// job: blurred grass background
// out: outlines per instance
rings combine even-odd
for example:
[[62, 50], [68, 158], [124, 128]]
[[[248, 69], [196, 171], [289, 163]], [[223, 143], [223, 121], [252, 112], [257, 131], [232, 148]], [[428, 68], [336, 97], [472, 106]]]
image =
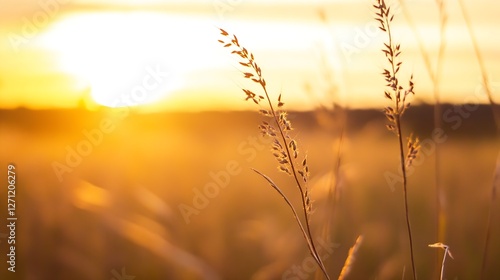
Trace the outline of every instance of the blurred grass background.
[[[284, 191], [294, 187], [289, 178], [277, 171], [276, 163], [264, 141], [260, 139], [257, 127], [262, 117], [253, 112], [130, 114], [118, 121], [113, 111], [64, 110], [30, 111], [25, 109], [0, 111], [0, 147], [2, 147], [1, 165], [5, 170], [0, 177], [6, 182], [7, 163], [16, 164], [17, 193], [17, 261], [15, 278], [6, 268], [7, 239], [0, 239], [0, 279], [114, 279], [113, 269], [119, 273], [124, 269], [136, 279], [314, 279], [314, 273], [304, 273], [303, 262], [308, 256], [306, 245], [285, 203], [265, 181], [250, 170], [251, 166], [271, 176]], [[296, 129], [293, 132], [308, 157], [315, 211], [313, 216], [313, 234], [319, 237], [326, 225], [332, 226], [326, 243], [336, 244], [332, 254], [328, 253], [325, 263], [333, 278], [336, 278], [344, 263], [348, 251], [360, 234], [364, 239], [348, 279], [410, 279], [401, 184], [390, 185], [383, 176], [388, 172], [398, 174], [398, 153], [395, 138], [384, 128], [384, 117], [378, 110], [347, 111], [339, 172], [335, 172], [341, 122], [328, 111], [292, 112], [290, 118]], [[479, 279], [491, 186], [499, 147], [489, 107], [479, 107], [457, 126], [451, 121], [443, 126], [445, 141], [439, 144], [433, 142], [424, 148], [415, 170], [409, 177], [410, 220], [413, 228], [417, 271], [420, 279], [435, 279], [443, 253], [426, 245], [441, 241], [450, 246], [454, 259], [447, 259], [445, 276], [447, 279]], [[64, 164], [68, 146], [75, 148], [85, 137], [81, 132], [96, 129], [103, 119], [114, 119], [116, 127], [111, 133], [104, 133], [102, 139], [60, 183], [52, 167], [54, 160]], [[179, 208], [181, 204], [193, 206], [194, 189], [201, 190], [214, 180], [210, 175], [225, 170], [228, 162], [236, 162], [242, 171], [231, 177], [228, 186], [220, 189], [216, 197], [208, 198], [208, 206], [191, 215], [187, 224]], [[436, 240], [436, 195], [432, 143], [441, 146], [443, 181], [446, 201], [446, 240]], [[423, 140], [432, 137], [432, 106], [412, 107], [405, 116], [407, 134], [412, 131]], [[500, 275], [500, 223], [493, 222], [492, 240], [486, 269], [489, 280]], [[327, 202], [332, 181], [338, 178], [339, 200]], [[6, 221], [6, 187], [1, 189], [0, 220]], [[497, 221], [500, 205], [494, 205], [493, 221]], [[296, 265], [304, 274], [287, 273]], [[459, 107], [449, 105], [443, 107], [443, 111]], [[335, 209], [334, 216], [325, 214]]]

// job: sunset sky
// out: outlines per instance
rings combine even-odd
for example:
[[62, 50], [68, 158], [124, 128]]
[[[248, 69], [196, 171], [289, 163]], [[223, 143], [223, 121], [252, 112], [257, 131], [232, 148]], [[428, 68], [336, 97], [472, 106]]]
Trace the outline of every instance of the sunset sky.
[[[309, 1], [221, 0], [162, 1], [158, 0], [0, 0], [0, 108], [28, 107], [33, 109], [54, 108], [69, 108], [84, 104], [91, 110], [98, 104], [108, 106], [138, 106], [139, 110], [239, 110], [249, 108], [240, 89], [248, 85], [241, 75], [237, 60], [216, 41], [221, 38], [217, 28], [221, 27], [237, 35], [241, 43], [254, 53], [273, 94], [281, 93], [289, 109], [305, 110], [335, 102], [351, 107], [379, 107], [387, 104], [383, 97], [384, 81], [380, 74], [386, 63], [380, 49], [385, 38], [373, 17], [373, 1], [335, 0]], [[446, 28], [446, 47], [442, 66], [441, 93], [443, 102], [486, 102], [487, 98], [481, 88], [481, 76], [468, 31], [457, 0], [444, 2], [448, 20]], [[500, 96], [500, 2], [491, 0], [464, 0], [493, 88]], [[402, 45], [404, 62], [401, 73], [405, 76], [414, 73], [416, 84], [416, 102], [433, 103], [432, 84], [419, 51], [416, 38], [402, 12], [397, 12], [394, 28], [396, 38]], [[405, 0], [412, 18], [435, 67], [439, 37], [439, 14], [434, 0]], [[398, 1], [388, 1], [398, 11]], [[333, 86], [334, 94], [328, 89]]]

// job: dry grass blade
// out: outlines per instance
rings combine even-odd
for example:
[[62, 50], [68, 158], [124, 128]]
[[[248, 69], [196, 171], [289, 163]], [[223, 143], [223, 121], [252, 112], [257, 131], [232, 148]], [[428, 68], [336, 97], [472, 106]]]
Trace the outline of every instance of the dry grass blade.
[[406, 168], [418, 154], [418, 139], [414, 140], [410, 139], [408, 143], [408, 152], [406, 158], [405, 156], [401, 124], [401, 118], [410, 105], [407, 101], [407, 97], [414, 94], [414, 89], [413, 76], [410, 77], [408, 85], [406, 89], [399, 83], [398, 73], [402, 64], [399, 57], [401, 53], [400, 44], [394, 44], [391, 29], [391, 25], [394, 15], [386, 4], [384, 0], [378, 0], [374, 6], [376, 10], [375, 18], [379, 23], [379, 27], [387, 36], [388, 42], [384, 44], [382, 50], [388, 62], [390, 67], [382, 72], [388, 87], [384, 92], [384, 96], [392, 102], [392, 105], [385, 108], [384, 112], [389, 122], [386, 127], [396, 134], [399, 142], [400, 162], [403, 178], [403, 184], [405, 211], [406, 222], [408, 235], [413, 278], [417, 278], [415, 266], [413, 247], [413, 241], [409, 213]]
[[[178, 265], [199, 275], [200, 279], [211, 280], [219, 280], [220, 276], [205, 261], [176, 245], [168, 239], [168, 231], [165, 226], [146, 216], [137, 214], [131, 215], [127, 218], [111, 214], [112, 200], [112, 195], [106, 190], [86, 181], [78, 181], [73, 190], [72, 197], [73, 203], [76, 207], [97, 213], [107, 213], [102, 217], [105, 221], [105, 225], [115, 233], [140, 247], [157, 256], [167, 264], [173, 263]], [[162, 206], [161, 209], [168, 209], [167, 203], [161, 202]], [[152, 194], [147, 194], [148, 200]]]
[[[279, 194], [285, 201], [293, 213], [294, 217], [302, 232], [308, 244], [309, 250], [312, 250], [312, 246], [307, 236], [307, 233], [304, 227], [294, 206], [278, 186], [273, 182], [271, 178], [257, 170], [252, 168], [252, 170], [261, 176], [269, 183], [272, 188], [276, 190]], [[319, 257], [314, 254], [312, 255], [316, 262], [319, 262], [317, 258]]]
[[443, 280], [444, 278], [444, 269], [446, 257], [448, 254], [453, 260], [453, 257], [450, 250], [449, 251], [449, 246], [444, 244], [440, 242], [436, 243], [427, 245], [430, 247], [444, 249], [445, 251], [442, 262], [441, 268], [440, 279]]
[[136, 216], [134, 221], [115, 217], [111, 217], [106, 220], [108, 226], [119, 235], [154, 254], [167, 263], [173, 262], [181, 266], [198, 274], [202, 279], [209, 280], [219, 280], [220, 278], [215, 271], [202, 260], [190, 253], [168, 241], [161, 232], [165, 231], [162, 226], [142, 216]]
[[351, 270], [356, 257], [357, 252], [362, 243], [363, 239], [364, 238], [360, 235], [356, 240], [355, 244], [350, 249], [347, 257], [343, 267], [339, 276], [338, 280], [343, 280], [349, 274]]

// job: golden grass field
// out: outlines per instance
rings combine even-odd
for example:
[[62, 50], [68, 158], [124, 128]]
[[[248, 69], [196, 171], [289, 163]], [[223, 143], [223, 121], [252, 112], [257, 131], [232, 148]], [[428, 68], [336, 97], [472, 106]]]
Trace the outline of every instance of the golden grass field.
[[[310, 259], [304, 239], [283, 200], [251, 167], [269, 175], [296, 202], [292, 179], [278, 171], [267, 140], [260, 137], [257, 127], [263, 117], [254, 112], [228, 112], [141, 114], [106, 111], [87, 112], [83, 110], [37, 111], [20, 109], [0, 112], [0, 135], [2, 180], [6, 180], [7, 164], [16, 164], [17, 202], [16, 266], [18, 279], [117, 279], [122, 273], [140, 279], [315, 279], [316, 266]], [[347, 279], [411, 279], [401, 183], [389, 184], [384, 175], [398, 173], [398, 152], [395, 137], [385, 129], [383, 112], [377, 111], [349, 111], [345, 124], [332, 112], [318, 110], [313, 112], [289, 113], [295, 128], [291, 133], [308, 155], [313, 204], [312, 229], [329, 274], [336, 279], [358, 235], [364, 236]], [[449, 105], [442, 108], [447, 113], [441, 133], [432, 133], [432, 107], [411, 107], [405, 117], [405, 133], [415, 132], [423, 142], [421, 152], [408, 176], [410, 218], [412, 225], [418, 279], [438, 279], [442, 252], [427, 246], [438, 241], [449, 245], [454, 259], [446, 259], [445, 279], [479, 279], [495, 163], [499, 149], [489, 107], [480, 107], [461, 115], [454, 111], [465, 107]], [[500, 276], [500, 226], [499, 222], [500, 203], [494, 203], [490, 245], [486, 269], [488, 280]], [[441, 176], [444, 190], [446, 233], [443, 240], [437, 240], [435, 173], [434, 157], [437, 145], [441, 154]], [[3, 225], [0, 230], [1, 279], [13, 279], [6, 269], [7, 231]], [[6, 187], [0, 191], [1, 201], [0, 221], [6, 223]], [[79, 161], [74, 157], [67, 161], [68, 153], [79, 148], [84, 154]], [[338, 181], [337, 199], [328, 199], [333, 181]], [[54, 170], [54, 161], [66, 166], [65, 172], [57, 174]], [[335, 171], [340, 143], [341, 156], [339, 171]], [[340, 127], [346, 127], [343, 141], [339, 142]], [[331, 231], [324, 236], [326, 226]]]

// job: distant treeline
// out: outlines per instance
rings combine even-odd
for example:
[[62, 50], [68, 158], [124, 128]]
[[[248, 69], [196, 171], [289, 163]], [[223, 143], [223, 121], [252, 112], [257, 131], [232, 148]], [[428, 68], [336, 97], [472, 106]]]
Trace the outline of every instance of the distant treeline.
[[[67, 109], [33, 110], [22, 108], [10, 110], [0, 110], [0, 131], [7, 128], [13, 128], [26, 131], [41, 133], [52, 133], [61, 134], [75, 132], [98, 125], [103, 119], [112, 118], [116, 122], [139, 127], [145, 130], [167, 129], [171, 126], [198, 129], [216, 129], [221, 126], [230, 129], [246, 126], [255, 126], [255, 112], [243, 111], [230, 112], [226, 111], [192, 112], [170, 112], [146, 114], [136, 113], [130, 111], [119, 119], [108, 110], [90, 111], [79, 109]], [[479, 137], [490, 137], [495, 135], [495, 129], [490, 105], [459, 105], [441, 104], [442, 128], [448, 134], [474, 138]], [[412, 106], [406, 113], [403, 120], [418, 135], [424, 136], [432, 133], [434, 126], [432, 105]], [[354, 133], [369, 124], [375, 122], [385, 123], [385, 118], [381, 110], [373, 109], [347, 109], [344, 116], [348, 123], [348, 133]], [[305, 112], [290, 112], [290, 117], [295, 125], [303, 129], [318, 129], [318, 111], [307, 111]], [[331, 118], [333, 122], [339, 115], [339, 111], [322, 110], [322, 118]], [[343, 125], [338, 121], [336, 125]]]

